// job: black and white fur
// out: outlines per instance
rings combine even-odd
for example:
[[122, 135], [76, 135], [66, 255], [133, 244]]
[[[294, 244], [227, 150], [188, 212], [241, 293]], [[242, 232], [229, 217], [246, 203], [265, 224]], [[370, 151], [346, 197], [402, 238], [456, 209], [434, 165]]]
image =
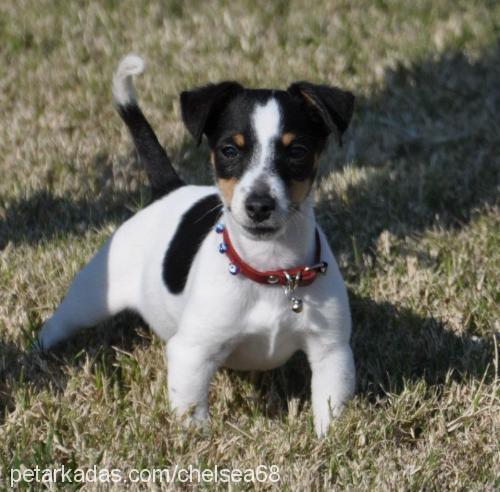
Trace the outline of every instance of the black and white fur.
[[[143, 61], [135, 55], [128, 55], [121, 62], [113, 80], [113, 95], [118, 110], [128, 127], [150, 179], [154, 201], [123, 224], [75, 278], [65, 298], [52, 317], [46, 321], [40, 334], [41, 347], [48, 349], [80, 329], [93, 326], [125, 309], [136, 310], [160, 337], [167, 341], [169, 402], [179, 415], [188, 413], [196, 421], [208, 420], [208, 387], [214, 373], [221, 366], [244, 370], [266, 370], [282, 365], [295, 351], [304, 350], [312, 368], [312, 404], [317, 435], [325, 434], [332, 416], [338, 415], [354, 391], [355, 371], [350, 344], [351, 320], [346, 288], [325, 236], [316, 222], [310, 191], [317, 171], [318, 159], [329, 134], [334, 133], [339, 141], [352, 116], [354, 96], [339, 89], [302, 82], [295, 83], [286, 90], [245, 89], [234, 81], [214, 84], [180, 94], [182, 114], [187, 128], [198, 142], [207, 136], [217, 186], [186, 186], [175, 172], [166, 154], [137, 104], [131, 76], [143, 72]], [[322, 259], [329, 264], [328, 272], [308, 287], [299, 287], [297, 294], [304, 300], [304, 311], [299, 314], [293, 313], [281, 287], [258, 284], [240, 275], [233, 276], [228, 273], [228, 258], [217, 251], [221, 238], [214, 230], [215, 221], [224, 222], [238, 254], [249, 264], [259, 270], [285, 269], [314, 263], [315, 229], [320, 229]]]

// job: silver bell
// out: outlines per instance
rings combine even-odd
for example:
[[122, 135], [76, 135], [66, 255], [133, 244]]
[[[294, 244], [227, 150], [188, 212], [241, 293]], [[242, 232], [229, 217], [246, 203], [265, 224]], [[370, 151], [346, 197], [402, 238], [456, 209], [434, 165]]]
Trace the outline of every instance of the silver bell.
[[303, 301], [300, 299], [293, 297], [291, 300], [292, 305], [292, 309], [295, 313], [299, 313], [302, 312], [303, 308]]

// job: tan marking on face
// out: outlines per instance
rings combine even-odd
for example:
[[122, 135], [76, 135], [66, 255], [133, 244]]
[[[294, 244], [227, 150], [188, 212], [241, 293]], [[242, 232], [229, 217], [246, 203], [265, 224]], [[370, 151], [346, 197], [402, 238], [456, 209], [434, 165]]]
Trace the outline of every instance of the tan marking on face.
[[288, 133], [284, 133], [281, 138], [281, 140], [283, 144], [285, 147], [291, 144], [291, 143], [296, 137], [297, 136], [293, 133], [289, 132]]
[[213, 151], [211, 151], [210, 156], [210, 162], [212, 166], [215, 166], [215, 152]]
[[241, 148], [242, 147], [245, 145], [245, 139], [243, 135], [238, 133], [238, 134], [233, 135], [232, 138], [236, 145]]
[[308, 178], [302, 181], [295, 180], [291, 180], [289, 188], [289, 192], [291, 201], [295, 204], [299, 204], [303, 202], [308, 195], [311, 189], [312, 183], [312, 179]]
[[238, 182], [237, 178], [223, 179], [219, 178], [217, 181], [218, 186], [228, 206], [231, 206], [232, 199], [233, 197], [234, 189]]

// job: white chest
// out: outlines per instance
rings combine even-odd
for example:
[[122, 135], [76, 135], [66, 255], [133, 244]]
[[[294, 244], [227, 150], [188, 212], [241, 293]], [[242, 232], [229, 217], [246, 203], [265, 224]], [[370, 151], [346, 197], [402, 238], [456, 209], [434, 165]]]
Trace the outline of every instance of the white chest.
[[265, 370], [277, 367], [286, 362], [295, 352], [301, 348], [304, 334], [307, 324], [307, 311], [298, 314], [293, 312], [289, 301], [280, 287], [270, 287], [266, 296], [261, 296], [241, 320], [241, 324], [238, 328], [239, 335], [236, 340], [235, 347], [224, 364], [228, 367], [243, 370]]

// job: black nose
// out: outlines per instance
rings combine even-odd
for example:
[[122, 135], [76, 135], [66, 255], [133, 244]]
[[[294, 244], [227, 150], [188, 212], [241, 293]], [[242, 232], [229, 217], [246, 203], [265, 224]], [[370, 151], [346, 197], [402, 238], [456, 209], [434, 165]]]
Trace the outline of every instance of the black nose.
[[245, 206], [247, 214], [250, 218], [256, 222], [261, 222], [269, 218], [276, 205], [274, 198], [267, 194], [260, 194], [255, 192], [250, 194], [247, 198], [245, 202]]

